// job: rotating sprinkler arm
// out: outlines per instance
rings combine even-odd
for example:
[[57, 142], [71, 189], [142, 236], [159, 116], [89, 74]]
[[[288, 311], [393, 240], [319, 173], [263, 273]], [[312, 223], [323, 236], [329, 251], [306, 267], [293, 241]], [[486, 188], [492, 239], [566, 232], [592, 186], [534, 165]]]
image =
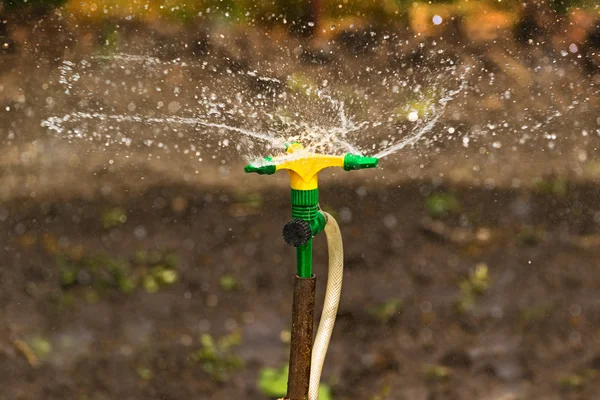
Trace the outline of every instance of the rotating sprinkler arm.
[[[349, 153], [342, 156], [327, 155], [309, 152], [299, 143], [290, 143], [286, 148], [288, 155], [279, 157], [265, 157], [260, 163], [247, 165], [244, 170], [264, 175], [274, 174], [279, 170], [287, 170], [290, 178], [292, 213], [292, 220], [283, 227], [283, 239], [290, 245], [296, 247], [297, 257], [297, 274], [295, 282], [293, 303], [289, 377], [287, 399], [292, 400], [316, 400], [322, 367], [334, 324], [341, 290], [343, 265], [343, 256], [341, 236], [337, 224], [333, 218], [319, 209], [318, 172], [329, 167], [340, 167], [347, 171], [376, 167], [379, 159]], [[317, 335], [314, 350], [312, 341], [314, 316], [315, 278], [312, 272], [312, 238], [326, 228], [330, 259], [325, 303]], [[311, 370], [311, 353], [313, 365]]]
[[335, 156], [309, 152], [305, 150], [303, 146], [297, 143], [286, 144], [287, 153], [292, 156], [272, 157], [265, 157], [259, 165], [249, 164], [244, 169], [246, 173], [254, 172], [263, 175], [270, 175], [280, 170], [288, 170], [290, 174], [290, 185], [292, 189], [299, 190], [312, 190], [318, 188], [318, 173], [322, 170], [329, 167], [342, 167], [345, 171], [357, 170], [367, 168], [375, 168], [378, 163], [378, 159], [374, 157], [369, 157], [348, 153], [343, 156]]

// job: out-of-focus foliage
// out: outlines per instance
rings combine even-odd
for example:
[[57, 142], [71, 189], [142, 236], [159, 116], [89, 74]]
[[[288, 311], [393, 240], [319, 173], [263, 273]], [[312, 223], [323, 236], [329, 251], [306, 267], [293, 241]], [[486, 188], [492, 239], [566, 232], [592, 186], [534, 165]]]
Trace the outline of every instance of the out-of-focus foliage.
[[428, 213], [431, 217], [438, 218], [445, 216], [451, 213], [457, 212], [460, 208], [460, 204], [458, 200], [454, 194], [441, 192], [432, 194], [426, 198], [425, 202], [425, 206]]
[[234, 333], [217, 339], [208, 334], [203, 334], [200, 339], [201, 348], [192, 353], [191, 358], [193, 361], [200, 364], [206, 373], [219, 382], [226, 382], [232, 373], [243, 366], [243, 360], [232, 352], [233, 349], [241, 344], [241, 337], [239, 333]]
[[0, 3], [0, 12], [3, 7], [9, 10], [19, 9], [26, 8], [47, 9], [48, 10], [57, 7], [59, 7], [66, 3], [69, 0], [2, 0]]
[[560, 13], [566, 13], [570, 9], [576, 7], [590, 7], [597, 3], [595, 0], [549, 0], [548, 3], [552, 9]]
[[[119, 0], [0, 0], [0, 11], [4, 9], [13, 11], [34, 9], [47, 10], [61, 6], [73, 16], [98, 20], [114, 18], [121, 18], [151, 21], [166, 17], [186, 24], [198, 18], [216, 22], [271, 26], [278, 25], [285, 26], [293, 31], [305, 26], [315, 18], [320, 28], [326, 31], [336, 23], [338, 27], [347, 25], [364, 24], [375, 26], [404, 23], [404, 17], [410, 14], [415, 26], [422, 24], [423, 18], [430, 19], [430, 14], [435, 13], [445, 18], [454, 15], [461, 16], [475, 13], [485, 15], [485, 21], [480, 20], [478, 25], [484, 25], [488, 22], [502, 23], [501, 19], [510, 22], [513, 18], [507, 18], [496, 12], [504, 12], [516, 17], [520, 16], [525, 8], [532, 5], [516, 0], [505, 0], [501, 2], [493, 0], [470, 1], [464, 0], [455, 1], [447, 0], [420, 1], [402, 0], [205, 0], [153, 0], [141, 1]], [[550, 0], [542, 6], [563, 14], [575, 7], [595, 7], [595, 0]]]
[[370, 310], [370, 314], [382, 323], [386, 323], [393, 319], [397, 315], [401, 312], [403, 307], [404, 303], [402, 299], [392, 298], [379, 305], [375, 307]]
[[445, 381], [450, 378], [452, 374], [452, 370], [447, 367], [439, 365], [427, 365], [423, 367], [423, 372], [427, 381], [433, 382], [440, 381]]
[[488, 271], [488, 266], [484, 263], [479, 263], [475, 268], [475, 270], [470, 272], [469, 277], [459, 282], [460, 293], [460, 297], [457, 304], [459, 312], [465, 312], [471, 310], [474, 306], [478, 297], [487, 292], [491, 283]]
[[116, 289], [124, 293], [130, 293], [140, 285], [149, 293], [155, 293], [161, 288], [176, 283], [178, 279], [178, 274], [176, 270], [178, 263], [177, 257], [173, 254], [164, 254], [156, 252], [147, 253], [143, 251], [138, 251], [131, 261], [114, 257], [104, 254], [92, 254], [75, 257], [61, 254], [57, 255], [57, 262], [60, 273], [60, 284], [63, 289], [78, 287], [86, 287], [95, 291], [103, 291], [109, 289]]
[[[288, 366], [279, 369], [271, 368], [264, 368], [260, 370], [259, 375], [258, 387], [263, 394], [272, 397], [282, 397], [286, 395], [287, 389], [287, 383], [289, 370]], [[325, 384], [320, 384], [319, 387], [318, 398], [322, 400], [332, 400], [331, 388]]]

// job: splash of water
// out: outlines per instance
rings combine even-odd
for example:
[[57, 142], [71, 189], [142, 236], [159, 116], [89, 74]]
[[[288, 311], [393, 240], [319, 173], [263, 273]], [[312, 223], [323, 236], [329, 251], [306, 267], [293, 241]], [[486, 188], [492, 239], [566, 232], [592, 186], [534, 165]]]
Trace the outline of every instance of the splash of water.
[[461, 85], [458, 89], [448, 92], [443, 98], [438, 101], [440, 107], [438, 110], [433, 104], [430, 108], [430, 111], [433, 116], [421, 129], [417, 129], [415, 133], [406, 137], [402, 140], [394, 145], [374, 155], [377, 158], [383, 158], [393, 154], [401, 150], [407, 146], [413, 145], [419, 141], [422, 137], [433, 129], [445, 111], [447, 104], [451, 101], [466, 88], [467, 84], [463, 77]]
[[[78, 63], [65, 60], [60, 68], [60, 82], [67, 96], [81, 98], [79, 103], [93, 111], [72, 111], [44, 119], [42, 126], [65, 137], [103, 141], [106, 145], [132, 142], [139, 139], [147, 146], [157, 143], [162, 150], [175, 149], [180, 152], [188, 139], [191, 152], [198, 155], [198, 146], [211, 148], [211, 142], [216, 142], [213, 151], [229, 145], [231, 139], [238, 143], [237, 150], [249, 161], [291, 141], [301, 142], [308, 151], [333, 154], [352, 153], [385, 157], [416, 143], [432, 131], [442, 116], [448, 103], [467, 87], [465, 76], [453, 77], [457, 69], [452, 61], [445, 74], [438, 74], [420, 81], [395, 74], [385, 77], [379, 86], [355, 82], [352, 90], [342, 82], [338, 85], [321, 85], [306, 78], [307, 82], [297, 83], [296, 77], [279, 78], [260, 75], [256, 70], [234, 73], [229, 70], [221, 71], [205, 62], [184, 62], [180, 59], [164, 61], [154, 57], [123, 54], [96, 56]], [[139, 100], [132, 100], [130, 92], [150, 98], [153, 91], [157, 93], [157, 108], [140, 109]], [[151, 127], [151, 133], [142, 131], [125, 137], [123, 124], [134, 124]], [[416, 122], [408, 116], [419, 103], [431, 103]], [[129, 103], [127, 112], [121, 114], [108, 100], [110, 96], [121, 97], [116, 103]], [[136, 68], [147, 77], [146, 82], [128, 85], [126, 81], [136, 74]], [[196, 86], [183, 84], [200, 70], [206, 80]], [[158, 140], [161, 130], [170, 129], [177, 132], [177, 137]], [[183, 135], [177, 127], [190, 127], [193, 132], [202, 134]], [[379, 77], [381, 72], [366, 68], [368, 76]], [[252, 80], [265, 89], [252, 91]], [[168, 79], [178, 82], [174, 88], [164, 82]], [[250, 140], [245, 146], [239, 146], [242, 137]], [[163, 143], [169, 140], [179, 142], [172, 147]], [[461, 83], [457, 89], [449, 89], [455, 82]], [[222, 138], [226, 132], [235, 135], [227, 139]], [[161, 82], [154, 89], [150, 86], [153, 81]]]
[[98, 113], [75, 112], [61, 117], [50, 117], [42, 121], [42, 126], [47, 128], [60, 134], [64, 133], [65, 129], [64, 124], [69, 121], [93, 120], [106, 121], [127, 122], [138, 123], [148, 125], [163, 125], [167, 124], [172, 125], [186, 125], [194, 127], [201, 126], [222, 129], [234, 132], [252, 138], [264, 141], [277, 148], [281, 148], [285, 144], [273, 136], [262, 133], [223, 124], [213, 123], [207, 122], [199, 118], [187, 117], [149, 117], [141, 115], [113, 115]]

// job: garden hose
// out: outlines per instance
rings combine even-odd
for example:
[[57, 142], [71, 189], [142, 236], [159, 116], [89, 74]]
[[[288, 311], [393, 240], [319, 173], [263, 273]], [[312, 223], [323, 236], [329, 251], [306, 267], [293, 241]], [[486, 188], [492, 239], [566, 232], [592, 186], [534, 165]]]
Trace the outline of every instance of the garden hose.
[[327, 285], [323, 309], [316, 336], [314, 341], [312, 353], [309, 389], [309, 400], [317, 400], [321, 375], [325, 359], [336, 318], [341, 294], [343, 275], [343, 246], [341, 233], [338, 223], [330, 214], [323, 212], [327, 221], [324, 230], [326, 237], [328, 248], [329, 261]]

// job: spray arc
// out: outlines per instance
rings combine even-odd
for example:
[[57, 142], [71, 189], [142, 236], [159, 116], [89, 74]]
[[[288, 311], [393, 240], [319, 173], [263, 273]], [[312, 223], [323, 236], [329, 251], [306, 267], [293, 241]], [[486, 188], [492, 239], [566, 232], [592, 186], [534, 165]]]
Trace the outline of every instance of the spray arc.
[[[299, 142], [286, 145], [287, 154], [277, 157], [266, 157], [258, 163], [247, 165], [244, 169], [246, 173], [257, 173], [263, 175], [271, 175], [280, 170], [287, 170], [290, 178], [292, 219], [283, 227], [283, 237], [286, 243], [296, 248], [296, 274], [294, 283], [291, 340], [290, 359], [287, 398], [291, 400], [317, 400], [319, 383], [325, 356], [335, 321], [341, 290], [343, 270], [343, 249], [340, 230], [334, 218], [319, 208], [318, 173], [324, 169], [331, 167], [340, 167], [347, 171], [376, 167], [379, 159], [349, 153], [342, 156], [329, 155], [309, 152]], [[317, 333], [313, 341], [316, 278], [313, 273], [312, 256], [312, 239], [322, 231], [326, 233], [329, 255], [329, 268], [324, 307]]]

